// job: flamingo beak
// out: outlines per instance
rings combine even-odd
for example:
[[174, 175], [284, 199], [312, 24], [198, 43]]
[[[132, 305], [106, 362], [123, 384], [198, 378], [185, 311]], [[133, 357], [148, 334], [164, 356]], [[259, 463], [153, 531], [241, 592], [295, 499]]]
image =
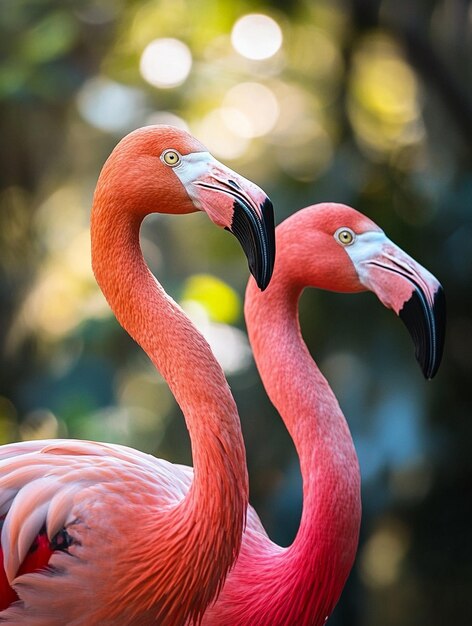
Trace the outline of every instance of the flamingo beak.
[[273, 204], [267, 196], [258, 206], [258, 210], [248, 202], [248, 198], [241, 194], [233, 203], [233, 216], [231, 226], [226, 228], [237, 237], [247, 257], [249, 269], [261, 291], [265, 290], [269, 284], [272, 276], [275, 259], [275, 230]]
[[371, 232], [358, 235], [355, 246], [359, 246], [364, 238], [364, 249], [362, 253], [347, 250], [356, 268], [362, 284], [376, 294], [385, 306], [394, 310], [406, 326], [414, 342], [416, 358], [426, 379], [432, 379], [438, 371], [442, 356], [445, 336], [446, 308], [443, 287], [434, 276], [392, 242], [381, 232]]
[[439, 282], [435, 292], [425, 290], [417, 283], [410, 298], [404, 304], [399, 313], [400, 317], [409, 331], [415, 345], [415, 355], [426, 379], [432, 379], [437, 372], [442, 358], [445, 334], [446, 309], [444, 291]]
[[232, 232], [240, 242], [248, 260], [248, 266], [260, 289], [264, 290], [269, 284], [273, 270], [275, 258], [275, 231], [273, 206], [267, 195], [256, 185], [220, 163], [207, 152], [198, 152], [182, 156], [181, 163], [173, 170], [181, 181], [197, 209], [205, 211], [214, 223]]

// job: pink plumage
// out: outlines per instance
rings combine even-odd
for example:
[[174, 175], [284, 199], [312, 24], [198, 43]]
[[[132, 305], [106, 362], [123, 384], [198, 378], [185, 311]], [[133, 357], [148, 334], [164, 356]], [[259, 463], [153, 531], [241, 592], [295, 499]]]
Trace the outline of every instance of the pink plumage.
[[199, 621], [207, 605], [216, 597], [240, 547], [248, 494], [245, 454], [236, 406], [222, 371], [208, 345], [179, 306], [164, 291], [145, 264], [139, 245], [139, 228], [144, 217], [151, 212], [184, 214], [202, 209], [214, 223], [234, 232], [241, 241], [260, 287], [267, 287], [274, 261], [272, 205], [262, 190], [216, 161], [199, 142], [183, 131], [163, 125], [139, 129], [122, 140], [104, 165], [95, 192], [91, 219], [92, 263], [96, 279], [120, 323], [141, 346], [168, 383], [183, 412], [192, 442], [194, 471], [119, 445], [64, 440], [20, 443], [0, 447], [0, 510], [3, 565], [0, 580], [0, 623], [33, 626], [149, 625], [176, 626]]
[[303, 289], [309, 286], [349, 293], [371, 290], [404, 320], [415, 341], [418, 359], [426, 377], [431, 378], [439, 366], [444, 336], [444, 305], [442, 288], [434, 277], [388, 239], [380, 228], [364, 215], [344, 205], [329, 203], [312, 206], [295, 214], [276, 228], [277, 258], [271, 283], [265, 293], [258, 293], [251, 279], [247, 288], [245, 306], [247, 327], [257, 366], [268, 395], [280, 414], [293, 440], [299, 457], [303, 483], [303, 512], [297, 536], [291, 546], [282, 549], [270, 540], [251, 506], [240, 554], [216, 603], [209, 607], [203, 618], [203, 626], [322, 626], [337, 603], [355, 558], [361, 515], [359, 466], [348, 426], [333, 392], [311, 356], [303, 340], [298, 319], [298, 300]]

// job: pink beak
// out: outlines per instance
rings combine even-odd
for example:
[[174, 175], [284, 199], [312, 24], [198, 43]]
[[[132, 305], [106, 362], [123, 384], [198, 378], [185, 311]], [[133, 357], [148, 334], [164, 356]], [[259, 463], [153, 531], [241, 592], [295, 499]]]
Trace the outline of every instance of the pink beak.
[[377, 247], [377, 253], [361, 259], [356, 259], [354, 263], [362, 283], [377, 295], [384, 305], [394, 310], [405, 324], [415, 344], [415, 355], [427, 380], [433, 378], [439, 367], [442, 357], [445, 335], [446, 308], [443, 288], [437, 279], [427, 270], [385, 237], [384, 233], [376, 233], [374, 237], [379, 239], [380, 247]]
[[206, 212], [214, 223], [232, 232], [238, 239], [247, 257], [249, 268], [261, 290], [267, 288], [272, 275], [275, 258], [275, 232], [273, 206], [267, 195], [256, 185], [214, 159], [207, 151], [183, 156], [183, 169], [175, 168], [174, 171], [180, 179], [196, 207]]

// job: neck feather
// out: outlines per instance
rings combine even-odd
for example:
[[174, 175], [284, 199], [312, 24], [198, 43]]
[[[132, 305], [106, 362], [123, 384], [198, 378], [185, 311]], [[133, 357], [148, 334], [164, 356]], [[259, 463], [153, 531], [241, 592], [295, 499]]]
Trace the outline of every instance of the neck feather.
[[[174, 600], [195, 618], [201, 615], [207, 603], [213, 599], [239, 551], [247, 503], [248, 491], [245, 452], [237, 409], [223, 373], [206, 342], [181, 309], [165, 292], [146, 266], [139, 244], [140, 220], [110, 203], [96, 201], [91, 215], [92, 260], [95, 276], [118, 321], [144, 350], [165, 379], [183, 412], [191, 439], [194, 468], [194, 479], [188, 494], [168, 516], [170, 537], [166, 542], [175, 541], [175, 566], [177, 578], [167, 573], [173, 588], [166, 593], [169, 599], [179, 590], [181, 595]], [[166, 604], [167, 623], [181, 623], [182, 613], [175, 612]], [[183, 554], [187, 556], [188, 564], [182, 565]], [[189, 579], [178, 581], [179, 576]], [[172, 568], [172, 558], [167, 567]]]
[[[275, 605], [279, 601], [287, 607], [286, 623], [308, 624], [313, 625], [322, 624], [336, 604], [353, 563], [357, 547], [360, 522], [360, 476], [357, 458], [348, 427], [335, 396], [309, 353], [301, 334], [298, 318], [298, 302], [301, 291], [281, 272], [284, 264], [279, 251], [278, 268], [267, 291], [260, 295], [250, 283], [246, 296], [246, 318], [249, 335], [258, 369], [269, 397], [279, 412], [293, 440], [299, 456], [303, 483], [303, 510], [299, 530], [293, 545], [272, 557], [276, 568], [269, 570], [274, 582], [283, 586], [279, 593], [271, 593]], [[274, 606], [274, 615], [280, 615], [280, 607]], [[267, 585], [269, 592], [274, 587]]]

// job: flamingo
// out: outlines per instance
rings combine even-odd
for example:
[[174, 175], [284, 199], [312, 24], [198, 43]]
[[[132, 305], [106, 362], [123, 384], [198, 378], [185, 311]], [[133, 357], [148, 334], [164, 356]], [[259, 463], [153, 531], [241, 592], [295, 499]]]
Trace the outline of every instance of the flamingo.
[[248, 507], [247, 524], [239, 556], [216, 603], [209, 607], [203, 618], [203, 626], [321, 626], [327, 620], [338, 600], [355, 558], [361, 517], [360, 476], [358, 461], [348, 426], [334, 394], [310, 354], [302, 338], [298, 317], [298, 300], [303, 289], [308, 286], [349, 293], [371, 290], [405, 322], [416, 345], [416, 356], [426, 378], [432, 378], [438, 369], [443, 349], [445, 313], [443, 290], [436, 278], [393, 243], [375, 223], [346, 205], [327, 203], [311, 206], [292, 215], [276, 229], [277, 258], [271, 283], [265, 293], [258, 293], [254, 281], [250, 280], [246, 291], [245, 312], [248, 332], [258, 369], [269, 397], [281, 416], [294, 442], [299, 457], [303, 484], [303, 510], [299, 529], [293, 544], [287, 548], [278, 546], [270, 540], [253, 508]]
[[241, 242], [259, 287], [264, 290], [270, 280], [274, 258], [273, 205], [261, 189], [215, 160], [204, 146], [186, 132], [167, 126], [151, 126], [132, 132], [119, 143], [103, 166], [94, 196], [91, 219], [92, 263], [96, 279], [122, 327], [138, 342], [167, 381], [184, 414], [191, 439], [194, 469], [170, 463], [120, 445], [68, 440], [17, 443], [0, 447], [0, 518], [2, 526], [0, 560], [0, 623], [31, 626], [150, 625], [176, 626], [199, 621], [208, 603], [215, 597], [239, 551], [247, 503], [247, 477], [244, 448], [237, 409], [224, 376], [209, 347], [178, 305], [168, 296], [146, 266], [139, 245], [139, 228], [144, 217], [152, 212], [181, 214], [204, 210], [214, 223], [233, 232]]

